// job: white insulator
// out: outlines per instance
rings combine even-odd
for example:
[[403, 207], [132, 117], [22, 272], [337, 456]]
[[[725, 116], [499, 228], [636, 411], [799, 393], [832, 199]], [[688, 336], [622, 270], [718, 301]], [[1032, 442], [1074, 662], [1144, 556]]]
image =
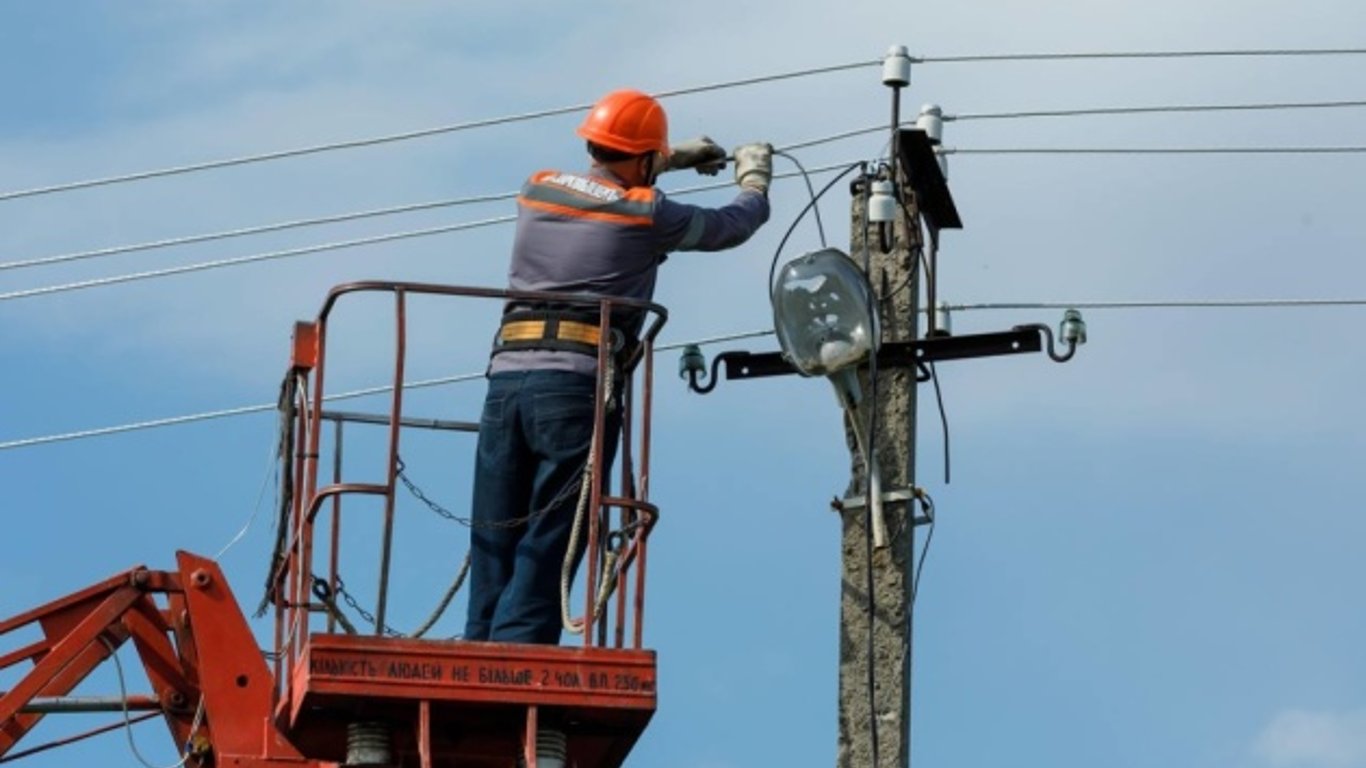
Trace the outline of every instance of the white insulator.
[[916, 127], [925, 133], [931, 144], [936, 145], [942, 143], [943, 131], [943, 112], [941, 106], [934, 104], [927, 104], [922, 107], [916, 122]]
[[911, 61], [907, 47], [900, 45], [895, 45], [890, 47], [883, 64], [883, 71], [882, 82], [886, 85], [892, 87], [904, 87], [910, 84], [911, 76]]
[[874, 180], [871, 185], [871, 194], [868, 204], [868, 219], [873, 222], [891, 222], [896, 219], [897, 205], [894, 195], [894, 188], [892, 182], [887, 180]]
[[946, 336], [952, 335], [952, 320], [949, 305], [946, 301], [939, 301], [935, 309], [935, 327], [936, 333]]

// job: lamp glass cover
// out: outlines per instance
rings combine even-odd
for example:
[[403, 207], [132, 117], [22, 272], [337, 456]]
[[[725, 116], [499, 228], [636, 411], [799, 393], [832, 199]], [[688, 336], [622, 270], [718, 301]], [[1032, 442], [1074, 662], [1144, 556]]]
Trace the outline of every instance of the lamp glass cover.
[[776, 331], [785, 357], [805, 376], [828, 375], [863, 361], [876, 350], [880, 337], [869, 284], [865, 275], [847, 255], [837, 249], [828, 248], [806, 254], [787, 263], [777, 277], [771, 296]]

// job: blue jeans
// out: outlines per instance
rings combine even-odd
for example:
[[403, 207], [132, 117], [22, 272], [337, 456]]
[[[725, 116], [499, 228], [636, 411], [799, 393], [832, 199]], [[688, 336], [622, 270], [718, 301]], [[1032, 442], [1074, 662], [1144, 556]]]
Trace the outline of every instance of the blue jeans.
[[[544, 370], [495, 373], [491, 376], [481, 419], [474, 477], [471, 540], [470, 594], [465, 639], [523, 643], [558, 644], [561, 628], [559, 583], [582, 480], [582, 471], [590, 451], [594, 422], [595, 379], [575, 372]], [[604, 458], [597, 471], [599, 478], [607, 477], [615, 452], [620, 426], [619, 409], [608, 414], [604, 443]], [[582, 540], [574, 562], [576, 568], [582, 556]]]

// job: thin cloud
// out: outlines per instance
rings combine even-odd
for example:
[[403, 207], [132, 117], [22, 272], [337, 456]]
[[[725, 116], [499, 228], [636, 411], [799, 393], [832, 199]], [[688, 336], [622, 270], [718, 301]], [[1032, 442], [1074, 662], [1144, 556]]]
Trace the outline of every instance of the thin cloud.
[[1280, 768], [1366, 768], [1366, 708], [1356, 710], [1336, 712], [1332, 711], [1286, 710], [1279, 712], [1263, 730], [1255, 743], [1254, 754], [1266, 764]]

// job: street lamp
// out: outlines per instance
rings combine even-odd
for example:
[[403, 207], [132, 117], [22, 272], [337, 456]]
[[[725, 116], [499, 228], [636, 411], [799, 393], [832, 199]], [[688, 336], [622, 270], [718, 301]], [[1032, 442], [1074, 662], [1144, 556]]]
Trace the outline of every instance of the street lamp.
[[876, 458], [867, 448], [871, 435], [865, 436], [856, 409], [861, 397], [856, 371], [859, 365], [877, 353], [880, 337], [876, 307], [867, 277], [847, 255], [833, 247], [805, 254], [787, 263], [778, 274], [771, 293], [775, 328], [785, 359], [803, 376], [823, 375], [829, 378], [845, 411], [869, 474], [868, 503], [870, 507], [874, 547], [886, 546], [887, 535], [882, 502], [881, 477]]
[[880, 340], [877, 317], [867, 276], [839, 249], [827, 248], [805, 254], [787, 263], [778, 274], [771, 295], [776, 332], [786, 360], [803, 376], [823, 375], [831, 378], [842, 405], [851, 409], [858, 404], [860, 393], [855, 372], [857, 365], [876, 353]]

